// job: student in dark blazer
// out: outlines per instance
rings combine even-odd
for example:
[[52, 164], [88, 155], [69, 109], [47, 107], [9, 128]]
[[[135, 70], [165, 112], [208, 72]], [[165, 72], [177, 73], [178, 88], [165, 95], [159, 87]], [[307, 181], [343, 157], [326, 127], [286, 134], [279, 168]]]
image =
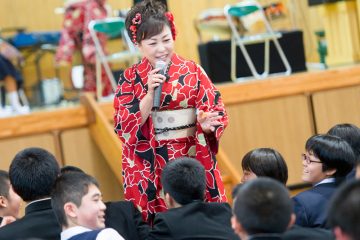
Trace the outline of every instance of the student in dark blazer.
[[249, 181], [244, 184], [238, 189], [234, 201], [232, 223], [232, 227], [241, 239], [255, 239], [280, 240], [282, 235], [295, 221], [295, 216], [293, 213], [292, 203], [288, 191], [285, 186], [276, 180], [266, 177], [260, 177]]
[[360, 240], [360, 227], [359, 229], [360, 221], [360, 180], [356, 179], [345, 184], [336, 192], [329, 205], [329, 215], [328, 220], [329, 224], [336, 236], [336, 239], [341, 240]]
[[318, 228], [316, 228], [302, 227], [294, 224], [291, 228], [286, 231], [282, 236], [282, 240], [335, 240], [335, 237], [332, 231], [328, 229]]
[[149, 239], [195, 239], [231, 239], [239, 239], [234, 233], [230, 226], [231, 212], [230, 206], [226, 203], [207, 203], [203, 202], [205, 193], [206, 184], [204, 167], [196, 160], [191, 158], [184, 157], [173, 160], [166, 165], [163, 171], [161, 180], [165, 196], [165, 200], [169, 210], [156, 214], [153, 228], [150, 232]]
[[10, 240], [36, 238], [54, 240], [60, 239], [60, 234], [61, 230], [51, 206], [51, 201], [50, 196], [53, 185], [60, 172], [58, 164], [54, 156], [46, 150], [39, 148], [27, 148], [18, 153], [13, 160], [10, 166], [9, 173], [10, 181], [14, 190], [27, 204], [24, 217], [12, 223], [0, 228], [0, 240]]
[[119, 201], [115, 202], [105, 202], [106, 207], [105, 214], [105, 226], [108, 228], [112, 228], [118, 231], [118, 233], [126, 239], [137, 240], [142, 240], [147, 238], [149, 233], [150, 228], [148, 224], [143, 221], [140, 211], [137, 209], [131, 201]]
[[[117, 201], [115, 202], [105, 202], [106, 207], [105, 214], [105, 226], [108, 228], [112, 228], [116, 230], [124, 239], [135, 240], [142, 240], [147, 238], [149, 233], [150, 228], [148, 224], [143, 221], [140, 211], [137, 209], [131, 201]], [[72, 172], [76, 172], [85, 173], [83, 170], [75, 166], [68, 165], [61, 168], [61, 174]]]
[[326, 211], [329, 201], [339, 184], [345, 179], [347, 174], [352, 170], [355, 160], [355, 156], [351, 147], [346, 141], [338, 137], [329, 135], [315, 135], [308, 139], [305, 146], [306, 152], [302, 155], [303, 167], [302, 180], [309, 183], [313, 184], [312, 188], [297, 195], [293, 198], [294, 204], [294, 209], [296, 216], [296, 224], [305, 227], [316, 227], [327, 228], [326, 223], [327, 215]]
[[[282, 234], [282, 240], [315, 240], [313, 239], [320, 240], [335, 240], [335, 237], [332, 231], [327, 229], [302, 227], [294, 224], [289, 228]], [[232, 197], [234, 200], [236, 196], [243, 184], [239, 184], [234, 187], [234, 188], [232, 192]]]

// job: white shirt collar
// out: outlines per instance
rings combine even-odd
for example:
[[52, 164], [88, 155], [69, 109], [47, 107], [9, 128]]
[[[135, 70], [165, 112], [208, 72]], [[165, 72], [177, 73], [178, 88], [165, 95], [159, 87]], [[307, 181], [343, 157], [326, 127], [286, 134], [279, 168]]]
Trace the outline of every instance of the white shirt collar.
[[61, 232], [61, 240], [66, 240], [74, 236], [88, 231], [92, 231], [93, 230], [80, 226], [76, 226], [67, 229]]
[[326, 183], [331, 183], [335, 182], [335, 178], [327, 178], [323, 179], [323, 180], [319, 182], [314, 185], [315, 186]]
[[47, 198], [46, 198], [35, 200], [30, 202], [25, 206], [27, 207], [32, 204], [38, 202], [52, 199], [49, 197]]

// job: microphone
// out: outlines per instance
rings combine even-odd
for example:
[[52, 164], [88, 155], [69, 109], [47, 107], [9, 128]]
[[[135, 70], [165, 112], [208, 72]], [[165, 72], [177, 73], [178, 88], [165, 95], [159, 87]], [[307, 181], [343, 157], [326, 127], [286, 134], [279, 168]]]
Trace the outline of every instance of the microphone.
[[[162, 91], [162, 87], [163, 83], [162, 83], [157, 87], [156, 86], [155, 90], [153, 102], [153, 109], [157, 110], [160, 106], [160, 99]], [[166, 63], [163, 61], [160, 60], [156, 62], [155, 68], [160, 68], [160, 72], [159, 70], [158, 74], [165, 75], [166, 67]]]

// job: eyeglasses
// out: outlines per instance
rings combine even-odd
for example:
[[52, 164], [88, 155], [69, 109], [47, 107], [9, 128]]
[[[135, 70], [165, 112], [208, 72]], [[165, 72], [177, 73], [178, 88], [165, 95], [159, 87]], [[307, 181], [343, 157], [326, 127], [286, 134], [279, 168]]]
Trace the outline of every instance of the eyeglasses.
[[301, 155], [302, 160], [306, 162], [306, 164], [317, 163], [323, 163], [320, 161], [315, 161], [310, 159], [310, 155], [309, 157], [308, 155], [304, 153], [302, 154]]

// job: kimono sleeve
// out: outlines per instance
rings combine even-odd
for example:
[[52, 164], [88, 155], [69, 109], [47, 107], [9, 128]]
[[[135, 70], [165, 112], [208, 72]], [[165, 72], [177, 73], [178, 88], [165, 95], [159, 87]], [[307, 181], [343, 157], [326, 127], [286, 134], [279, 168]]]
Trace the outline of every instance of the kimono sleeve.
[[115, 111], [114, 116], [114, 123], [115, 131], [123, 143], [131, 146], [131, 145], [135, 146], [137, 143], [140, 136], [142, 136], [140, 128], [141, 123], [140, 100], [136, 97], [134, 86], [135, 72], [136, 71], [132, 68], [126, 70], [120, 77], [115, 95], [114, 102], [114, 107]]
[[[218, 143], [225, 129], [228, 124], [228, 116], [225, 109], [220, 93], [208, 77], [204, 70], [200, 66], [196, 65], [196, 69], [198, 78], [198, 93], [196, 101], [196, 106], [197, 110], [201, 110], [205, 112], [211, 112], [218, 111], [222, 114], [222, 118], [220, 119], [221, 125], [216, 127], [214, 133], [209, 134], [205, 135], [208, 143], [213, 153], [217, 153], [218, 149]], [[198, 128], [200, 127], [198, 123]]]

